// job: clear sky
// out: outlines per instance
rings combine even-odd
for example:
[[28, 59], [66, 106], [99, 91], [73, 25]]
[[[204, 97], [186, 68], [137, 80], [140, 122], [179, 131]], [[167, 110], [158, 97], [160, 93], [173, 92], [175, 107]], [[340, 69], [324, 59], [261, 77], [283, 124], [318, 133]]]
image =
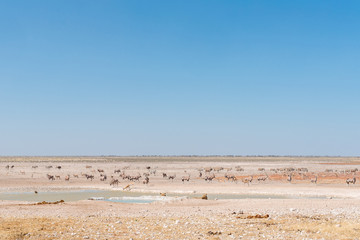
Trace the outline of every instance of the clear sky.
[[12, 0], [0, 2], [0, 155], [210, 155], [217, 154], [254, 155], [360, 155], [360, 1], [299, 1], [262, 1], [162, 0], [93, 1], [89, 0], [63, 1]]

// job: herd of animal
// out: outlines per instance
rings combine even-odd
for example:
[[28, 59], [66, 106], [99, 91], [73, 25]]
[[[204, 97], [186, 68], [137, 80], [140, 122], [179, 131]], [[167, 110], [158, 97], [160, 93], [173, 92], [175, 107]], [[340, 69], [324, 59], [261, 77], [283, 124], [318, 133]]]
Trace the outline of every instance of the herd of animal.
[[[275, 179], [271, 176], [283, 176], [288, 182], [293, 183], [295, 177], [302, 180], [310, 180], [310, 183], [318, 184], [318, 177], [327, 174], [334, 174], [334, 176], [338, 177], [342, 174], [352, 174], [352, 177], [346, 178], [345, 182], [348, 186], [356, 183], [357, 168], [341, 170], [327, 169], [321, 173], [308, 172], [310, 171], [306, 168], [295, 168], [291, 167], [283, 168], [272, 168], [268, 171], [264, 168], [258, 168], [257, 173], [250, 175], [245, 175], [242, 173], [246, 170], [240, 166], [235, 166], [234, 168], [214, 167], [208, 167], [186, 170], [184, 170], [184, 174], [179, 178], [183, 183], [188, 182], [192, 179], [196, 180], [203, 180], [210, 183], [214, 180], [232, 182], [237, 183], [239, 180], [249, 186], [254, 180], [258, 182], [274, 181], [279, 180], [279, 178]], [[73, 175], [67, 174], [63, 179], [68, 182], [72, 178], [79, 178], [81, 177], [91, 181], [98, 178], [100, 181], [107, 182], [109, 174], [109, 184], [114, 187], [119, 185], [120, 181], [129, 182], [140, 182], [142, 179], [142, 183], [146, 185], [150, 183], [150, 178], [157, 176], [157, 168], [153, 168], [149, 165], [142, 170], [142, 174], [140, 173], [141, 169], [137, 168], [138, 172], [134, 174], [134, 169], [130, 171], [130, 166], [126, 166], [122, 168], [116, 168], [110, 172], [99, 168], [95, 169], [90, 165], [86, 165], [84, 170], [88, 173], [72, 174]], [[44, 168], [48, 170], [53, 169], [58, 172], [54, 174], [47, 173], [46, 176], [49, 181], [61, 180], [62, 178], [60, 174], [63, 169], [61, 165], [54, 166], [48, 165]], [[163, 172], [159, 175], [164, 179], [170, 180], [173, 182], [177, 177], [175, 173], [169, 173]], [[8, 171], [12, 171], [16, 167], [13, 165], [6, 165], [5, 167]], [[39, 166], [34, 164], [31, 169], [36, 170]], [[25, 171], [21, 170], [19, 174], [26, 175]], [[199, 174], [193, 174], [192, 178], [190, 173], [191, 171]], [[127, 172], [132, 172], [132, 174], [128, 174]]]

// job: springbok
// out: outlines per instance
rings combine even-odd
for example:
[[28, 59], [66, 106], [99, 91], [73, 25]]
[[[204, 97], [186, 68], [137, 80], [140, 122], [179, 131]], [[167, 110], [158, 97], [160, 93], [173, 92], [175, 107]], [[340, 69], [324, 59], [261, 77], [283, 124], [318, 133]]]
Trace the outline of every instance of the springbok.
[[347, 185], [349, 186], [350, 183], [355, 184], [356, 182], [356, 178], [354, 177], [352, 178], [348, 178], [346, 181]]
[[292, 181], [292, 174], [288, 174], [287, 181], [291, 183]]
[[143, 184], [148, 184], [149, 182], [149, 177], [147, 175], [143, 181]]
[[110, 181], [110, 186], [116, 186], [114, 185], [118, 186], [119, 182], [119, 180], [117, 179], [112, 179], [111, 183]]
[[172, 182], [176, 177], [176, 174], [172, 175], [169, 175], [168, 177], [169, 181], [171, 178]]
[[55, 177], [53, 175], [47, 174], [48, 181], [49, 180], [55, 180]]
[[237, 182], [237, 179], [235, 175], [234, 174], [230, 174], [229, 176], [229, 174], [225, 174], [225, 176], [224, 176], [228, 181], [232, 180], [233, 182]]
[[248, 184], [249, 187], [249, 185], [252, 181], [253, 180], [253, 176], [252, 175], [249, 177], [245, 177], [247, 178], [242, 179], [242, 181], [244, 184]]
[[312, 178], [311, 178], [310, 182], [311, 180], [311, 183], [313, 183], [317, 184], [318, 177], [316, 176]]
[[244, 171], [244, 169], [242, 167], [238, 166], [236, 166], [235, 169], [237, 171]]
[[68, 176], [65, 176], [65, 181], [69, 181], [70, 179], [70, 175], [66, 175]]
[[215, 177], [215, 176], [214, 172], [212, 175], [205, 176], [205, 181], [207, 181], [212, 182], [212, 181]]
[[101, 174], [100, 181], [104, 181], [107, 180], [107, 175], [103, 174]]
[[190, 175], [186, 176], [183, 176], [181, 179], [184, 184], [184, 180], [185, 181], [189, 182], [190, 178]]
[[269, 176], [260, 176], [258, 177], [257, 178], [258, 182], [262, 181], [266, 181], [268, 177]]
[[91, 175], [85, 174], [85, 176], [87, 180], [90, 179], [92, 181], [94, 179], [94, 175]]

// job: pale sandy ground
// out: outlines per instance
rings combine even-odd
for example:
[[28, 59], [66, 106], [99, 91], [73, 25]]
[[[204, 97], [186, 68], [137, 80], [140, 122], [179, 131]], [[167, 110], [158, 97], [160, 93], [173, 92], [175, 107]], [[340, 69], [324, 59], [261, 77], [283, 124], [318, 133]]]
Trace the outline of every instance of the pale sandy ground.
[[[146, 159], [142, 158], [129, 160], [119, 159], [101, 159], [101, 162], [91, 162], [89, 158], [83, 159], [51, 159], [47, 162], [42, 158], [11, 159], [5, 158], [0, 159], [0, 192], [45, 191], [83, 189], [112, 189], [120, 192], [125, 185], [131, 185], [131, 191], [161, 193], [194, 193], [199, 196], [203, 193], [261, 194], [323, 197], [320, 199], [257, 199], [211, 200], [188, 199], [169, 202], [156, 202], [149, 204], [128, 204], [86, 200], [52, 205], [35, 205], [29, 202], [0, 201], [0, 239], [157, 239], [341, 239], [360, 239], [360, 189], [358, 181], [355, 185], [346, 186], [345, 180], [360, 173], [341, 173], [345, 170], [360, 168], [360, 158], [330, 158], [312, 159], [302, 158], [258, 159], [234, 158], [202, 159]], [[113, 173], [114, 169], [120, 169], [131, 175], [148, 172], [147, 165], [157, 173], [150, 175], [150, 183], [146, 185], [142, 184], [143, 176], [138, 183], [124, 180]], [[304, 175], [294, 174], [292, 183], [286, 182], [286, 173], [275, 173], [269, 169], [285, 167], [308, 168], [309, 172]], [[198, 169], [205, 167], [222, 167], [226, 169], [214, 173], [216, 177], [211, 184], [199, 177]], [[119, 187], [110, 187], [109, 180], [101, 183], [97, 169], [103, 169], [109, 178], [112, 175], [120, 180]], [[224, 177], [225, 173], [237, 175], [238, 183], [225, 181]], [[240, 179], [254, 175], [254, 180], [249, 186], [242, 183]], [[47, 173], [60, 176], [60, 180], [50, 181], [45, 177]], [[81, 177], [82, 173], [94, 174], [95, 178], [92, 182]], [[266, 172], [271, 179], [264, 182], [258, 182], [255, 177], [264, 176]], [[163, 171], [169, 175], [176, 174], [175, 181], [162, 178]], [[190, 182], [182, 183], [180, 178], [191, 174]], [[309, 178], [318, 175], [318, 184], [312, 184]], [[51, 165], [55, 167], [61, 165], [61, 169], [46, 169]], [[235, 166], [240, 166], [245, 170], [240, 172], [235, 170]], [[63, 179], [68, 173], [71, 177], [69, 182]], [[250, 218], [256, 215], [263, 216], [270, 215], [265, 218]], [[325, 172], [326, 168], [337, 172], [335, 173]], [[74, 178], [72, 174], [78, 174], [80, 178]], [[6, 169], [7, 164], [15, 168]], [[266, 168], [264, 172], [257, 169]], [[91, 169], [85, 167], [91, 165]]]

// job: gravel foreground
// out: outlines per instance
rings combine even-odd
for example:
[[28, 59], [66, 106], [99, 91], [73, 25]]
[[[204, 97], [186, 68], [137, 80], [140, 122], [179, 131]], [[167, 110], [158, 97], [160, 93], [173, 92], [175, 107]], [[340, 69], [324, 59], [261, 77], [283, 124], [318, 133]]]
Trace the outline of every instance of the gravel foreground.
[[360, 201], [355, 199], [337, 200], [333, 199], [323, 200], [301, 200], [297, 199], [271, 200], [264, 199], [222, 200], [199, 200], [190, 199], [165, 203], [139, 204], [126, 204], [101, 201], [83, 201], [64, 203], [53, 205], [3, 201], [0, 203], [2, 214], [0, 220], [0, 239], [158, 239], [359, 239], [360, 233]]

